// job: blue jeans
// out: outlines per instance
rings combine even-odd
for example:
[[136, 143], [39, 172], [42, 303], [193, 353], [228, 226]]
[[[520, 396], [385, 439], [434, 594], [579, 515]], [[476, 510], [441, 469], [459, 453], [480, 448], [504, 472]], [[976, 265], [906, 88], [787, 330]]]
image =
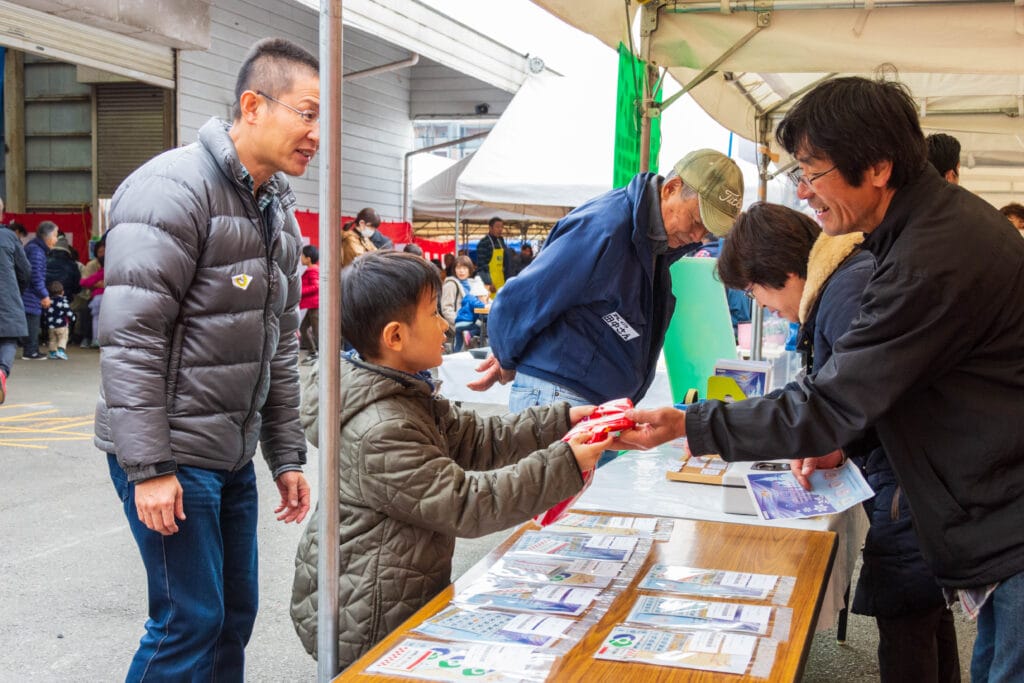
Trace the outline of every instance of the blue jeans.
[[135, 506], [135, 485], [129, 482], [115, 455], [107, 454], [110, 474], [148, 573], [149, 619], [125, 680], [130, 681], [244, 681], [245, 648], [252, 631], [258, 604], [258, 572], [256, 535], [258, 500], [253, 462], [234, 473], [183, 466], [176, 473], [184, 493], [185, 520], [177, 520], [179, 531], [167, 537], [150, 530], [138, 518]]
[[18, 338], [0, 338], [0, 369], [9, 377], [16, 353], [17, 346], [18, 342]]
[[23, 340], [23, 356], [33, 356], [39, 352], [39, 340], [41, 328], [41, 314], [30, 314], [26, 313], [26, 319], [28, 330], [28, 334]]
[[[509, 406], [511, 412], [517, 413], [529, 407], [548, 405], [562, 400], [573, 406], [591, 405], [593, 403], [569, 389], [545, 380], [517, 371], [510, 391]], [[618, 451], [604, 451], [596, 467], [600, 468], [615, 459], [618, 455]]]
[[479, 336], [482, 330], [474, 320], [470, 322], [456, 322], [454, 330], [454, 352], [462, 351], [464, 344], [463, 332], [468, 331], [471, 336]]
[[971, 663], [971, 683], [999, 683], [1024, 680], [1024, 624], [1021, 619], [1024, 614], [1024, 571], [1001, 582], [982, 607], [977, 619], [978, 630]]

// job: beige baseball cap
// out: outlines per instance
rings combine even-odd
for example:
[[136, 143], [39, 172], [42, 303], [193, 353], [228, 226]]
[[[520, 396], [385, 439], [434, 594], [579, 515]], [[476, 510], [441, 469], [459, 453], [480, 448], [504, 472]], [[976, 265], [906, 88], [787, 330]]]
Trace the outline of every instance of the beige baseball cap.
[[701, 149], [689, 153], [674, 165], [674, 170], [684, 183], [698, 193], [699, 209], [702, 223], [710, 232], [719, 237], [724, 237], [729, 233], [736, 218], [741, 212], [744, 188], [742, 173], [734, 161], [720, 152], [710, 149]]

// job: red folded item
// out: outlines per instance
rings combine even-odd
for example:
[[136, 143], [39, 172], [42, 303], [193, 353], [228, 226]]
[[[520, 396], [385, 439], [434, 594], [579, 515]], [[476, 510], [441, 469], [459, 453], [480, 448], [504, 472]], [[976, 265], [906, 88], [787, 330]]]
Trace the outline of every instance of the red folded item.
[[[567, 432], [562, 441], [569, 442], [575, 435], [583, 433], [591, 436], [585, 443], [596, 443], [604, 440], [608, 433], [632, 428], [635, 423], [625, 416], [625, 412], [633, 409], [632, 401], [626, 397], [604, 403], [597, 407], [591, 415], [583, 419]], [[594, 469], [583, 473], [583, 486], [577, 494], [558, 503], [542, 514], [534, 517], [534, 521], [543, 527], [560, 520], [591, 484], [594, 476]]]

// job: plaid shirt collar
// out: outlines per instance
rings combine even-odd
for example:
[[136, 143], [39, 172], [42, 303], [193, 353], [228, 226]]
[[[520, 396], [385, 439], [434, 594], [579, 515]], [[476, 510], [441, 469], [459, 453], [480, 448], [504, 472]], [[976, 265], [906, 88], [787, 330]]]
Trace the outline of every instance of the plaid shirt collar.
[[254, 179], [245, 167], [241, 165], [241, 180], [250, 192], [255, 192], [257, 203], [260, 210], [264, 212], [273, 201], [276, 195], [276, 184], [269, 182], [265, 183], [256, 191]]

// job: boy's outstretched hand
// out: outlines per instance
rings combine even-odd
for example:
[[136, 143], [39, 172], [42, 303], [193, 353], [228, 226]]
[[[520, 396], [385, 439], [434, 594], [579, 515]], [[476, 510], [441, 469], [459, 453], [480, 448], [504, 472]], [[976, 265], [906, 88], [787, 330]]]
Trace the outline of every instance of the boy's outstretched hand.
[[611, 434], [605, 434], [604, 440], [594, 443], [586, 443], [593, 436], [588, 433], [581, 433], [573, 436], [568, 442], [581, 471], [585, 473], [594, 469], [603, 451], [609, 449], [614, 440]]
[[588, 405], [584, 406], [570, 407], [570, 421], [572, 426], [574, 426], [581, 420], [591, 415], [597, 407], [593, 405]]

